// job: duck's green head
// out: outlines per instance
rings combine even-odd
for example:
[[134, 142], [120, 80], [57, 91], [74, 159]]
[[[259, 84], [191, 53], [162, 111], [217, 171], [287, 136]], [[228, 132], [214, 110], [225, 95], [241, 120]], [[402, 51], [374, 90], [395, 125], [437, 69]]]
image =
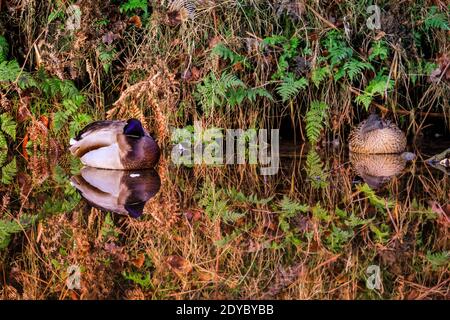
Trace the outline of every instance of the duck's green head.
[[127, 125], [125, 125], [124, 130], [124, 134], [128, 136], [141, 137], [143, 137], [145, 134], [142, 124], [139, 120], [132, 118], [127, 121]]

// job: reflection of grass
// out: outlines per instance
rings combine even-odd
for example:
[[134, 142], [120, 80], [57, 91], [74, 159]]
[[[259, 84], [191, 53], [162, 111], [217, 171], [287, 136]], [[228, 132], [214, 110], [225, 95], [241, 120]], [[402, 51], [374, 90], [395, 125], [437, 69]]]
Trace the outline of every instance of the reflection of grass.
[[[393, 115], [403, 129], [419, 134], [430, 113], [448, 120], [445, 75], [435, 75], [446, 63], [446, 11], [418, 2], [401, 9], [385, 34], [371, 32], [346, 34], [342, 28], [325, 19], [349, 11], [348, 30], [361, 30], [360, 22], [367, 18], [363, 1], [342, 1], [326, 7], [310, 0], [310, 7], [295, 11], [294, 1], [276, 1], [280, 6], [269, 6], [263, 1], [169, 1], [151, 2], [144, 0], [130, 0], [114, 6], [101, 6], [94, 12], [80, 3], [81, 12], [92, 12], [75, 36], [64, 29], [66, 2], [32, 1], [26, 6], [0, 18], [7, 37], [0, 36], [1, 149], [14, 140], [16, 145], [8, 152], [22, 148], [23, 156], [7, 157], [0, 150], [2, 181], [0, 193], [0, 241], [5, 248], [0, 252], [1, 270], [16, 270], [7, 285], [0, 287], [0, 298], [263, 298], [444, 298], [448, 284], [448, 223], [445, 217], [449, 195], [447, 179], [438, 173], [433, 177], [417, 168], [389, 182], [378, 192], [365, 185], [353, 186], [353, 175], [342, 154], [330, 153], [322, 147], [331, 139], [348, 131], [351, 122], [364, 117], [370, 107]], [[60, 153], [68, 139], [92, 119], [131, 117], [142, 119], [165, 151], [169, 127], [181, 127], [200, 120], [205, 128], [256, 128], [279, 127], [280, 117], [289, 117], [296, 132], [313, 144], [307, 155], [291, 165], [292, 170], [275, 177], [259, 177], [256, 166], [171, 168], [163, 157], [159, 168], [163, 186], [159, 194], [147, 204], [144, 215], [137, 221], [80, 205], [80, 197], [67, 180], [79, 170], [79, 160], [59, 161], [47, 161], [44, 154]], [[83, 266], [82, 290], [67, 291], [62, 274], [72, 264]], [[366, 268], [373, 264], [380, 265], [384, 285], [377, 293], [365, 288]], [[40, 215], [36, 224], [15, 224], [27, 215]], [[22, 39], [36, 39], [35, 30], [46, 30], [32, 48]], [[167, 257], [176, 255], [180, 265], [168, 265]], [[135, 261], [138, 256], [147, 256], [143, 264]], [[398, 26], [397, 21], [407, 21], [405, 28]], [[16, 55], [21, 52], [31, 53], [25, 58]], [[32, 16], [48, 12], [50, 17]], [[393, 3], [390, 13], [398, 11]], [[22, 169], [25, 159], [29, 168]]]
[[[446, 288], [444, 279], [448, 278], [448, 257], [445, 239], [445, 227], [437, 214], [432, 215], [424, 199], [430, 195], [417, 194], [414, 200], [403, 199], [394, 190], [408, 190], [419, 183], [435, 195], [440, 195], [432, 188], [441, 188], [445, 180], [438, 180], [430, 184], [416, 176], [390, 182], [387, 188], [393, 193], [385, 196], [382, 191], [375, 192], [366, 185], [352, 187], [352, 173], [329, 171], [328, 184], [316, 189], [306, 175], [295, 175], [293, 183], [303, 191], [281, 196], [271, 189], [285, 180], [266, 181], [263, 189], [256, 191], [254, 186], [261, 186], [261, 177], [252, 173], [249, 166], [236, 167], [179, 169], [164, 177], [161, 192], [147, 204], [144, 216], [136, 220], [112, 214], [105, 214], [95, 209], [85, 211], [83, 207], [65, 210], [66, 214], [54, 214], [31, 228], [23, 247], [15, 247], [14, 262], [25, 272], [42, 280], [25, 286], [25, 290], [46, 297], [70, 297], [62, 285], [65, 278], [51, 280], [53, 274], [63, 275], [67, 267], [74, 264], [83, 266], [82, 288], [70, 294], [84, 298], [219, 298], [353, 298], [442, 297]], [[380, 290], [368, 290], [364, 284], [368, 277], [366, 271], [369, 265], [379, 265], [383, 282]], [[65, 193], [63, 182], [64, 170], [56, 169], [54, 178], [40, 187], [47, 191], [52, 181], [59, 181], [52, 196], [56, 199]], [[37, 188], [28, 200], [32, 204], [42, 196]], [[17, 231], [10, 239], [19, 239], [22, 229]], [[166, 170], [163, 160], [160, 175]], [[27, 250], [38, 245], [39, 251]], [[14, 263], [7, 258], [4, 263]], [[48, 282], [52, 290], [46, 289]], [[328, 160], [324, 165], [331, 167]]]

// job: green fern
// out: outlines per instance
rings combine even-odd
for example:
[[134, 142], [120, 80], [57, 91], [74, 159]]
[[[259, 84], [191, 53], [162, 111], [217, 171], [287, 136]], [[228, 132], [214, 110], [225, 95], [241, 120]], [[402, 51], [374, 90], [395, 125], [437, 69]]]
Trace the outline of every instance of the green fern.
[[385, 208], [390, 208], [394, 207], [395, 203], [394, 202], [378, 196], [370, 187], [367, 183], [363, 183], [365, 184], [359, 185], [357, 186], [357, 190], [365, 195], [368, 199], [371, 204], [376, 207], [383, 212], [387, 209]]
[[120, 5], [120, 12], [128, 13], [131, 12], [135, 11], [139, 9], [143, 11], [146, 16], [148, 12], [148, 1], [146, 0], [128, 0], [128, 1]]
[[292, 74], [288, 74], [290, 75], [286, 76], [276, 89], [277, 93], [281, 96], [283, 102], [285, 102], [294, 98], [300, 91], [301, 90], [306, 88], [308, 84], [308, 83], [307, 79], [303, 78], [303, 77], [297, 80], [296, 81], [294, 77]]
[[64, 108], [61, 110], [56, 112], [54, 116], [54, 131], [56, 132], [60, 131], [62, 127], [66, 124], [70, 117], [74, 116], [77, 111], [82, 104], [83, 104], [85, 99], [84, 96], [80, 95], [76, 95], [70, 99], [67, 99], [63, 100], [62, 104]]
[[325, 243], [330, 250], [336, 253], [342, 250], [342, 249], [345, 245], [349, 243], [350, 239], [354, 236], [354, 232], [351, 230], [345, 230], [338, 227], [333, 224], [331, 233], [325, 238]]
[[0, 126], [1, 130], [7, 134], [15, 141], [16, 137], [16, 129], [17, 125], [16, 123], [10, 115], [6, 113], [4, 113], [0, 115]]
[[239, 219], [245, 216], [245, 213], [242, 213], [228, 210], [223, 213], [222, 217], [221, 217], [223, 222], [227, 223], [231, 223], [235, 222]]
[[66, 80], [61, 80], [55, 77], [50, 78], [44, 78], [40, 84], [41, 89], [47, 97], [52, 98], [72, 99], [80, 95], [79, 91], [76, 87], [72, 81]]
[[365, 89], [363, 93], [356, 98], [356, 102], [363, 105], [367, 111], [369, 107], [375, 96], [380, 95], [384, 95], [387, 90], [391, 90], [393, 87], [395, 82], [385, 75], [379, 75], [372, 80], [371, 80], [369, 84]]
[[313, 187], [317, 189], [319, 188], [323, 188], [328, 186], [328, 174], [325, 166], [317, 153], [314, 149], [310, 149], [307, 155], [306, 164], [306, 169], [307, 175], [310, 180]]
[[380, 243], [385, 243], [388, 241], [390, 233], [390, 230], [389, 226], [383, 223], [382, 223], [379, 229], [376, 225], [372, 224], [369, 225], [370, 230], [375, 234], [376, 241]]
[[266, 89], [262, 88], [251, 88], [241, 87], [232, 88], [226, 92], [226, 97], [227, 103], [232, 106], [240, 105], [246, 98], [251, 102], [255, 102], [258, 96], [260, 97], [264, 97], [270, 100], [274, 100], [272, 96]]
[[243, 231], [238, 229], [235, 230], [232, 230], [234, 231], [227, 235], [226, 235], [220, 239], [215, 241], [214, 240], [214, 245], [218, 247], [218, 248], [222, 248], [236, 239], [242, 235]]
[[117, 51], [113, 48], [106, 47], [106, 46], [102, 44], [102, 45], [98, 47], [99, 55], [99, 59], [102, 66], [105, 72], [108, 73], [111, 67], [112, 63], [115, 59], [117, 55]]
[[0, 130], [0, 150], [4, 149], [8, 149], [8, 146], [7, 141], [3, 133]]
[[298, 232], [295, 226], [293, 226], [291, 222], [291, 218], [294, 218], [301, 213], [305, 213], [309, 211], [309, 206], [301, 204], [300, 203], [285, 196], [279, 203], [280, 209], [278, 219], [278, 225], [280, 229], [284, 234], [284, 245], [292, 245], [296, 246], [301, 244], [301, 240], [299, 239], [297, 234]]
[[4, 166], [3, 165], [7, 159], [7, 151], [3, 149], [3, 151], [0, 147], [0, 166]]
[[251, 102], [255, 102], [257, 98], [258, 97], [262, 97], [266, 98], [271, 101], [273, 101], [273, 97], [266, 89], [261, 87], [256, 87], [258, 88], [251, 88], [247, 89], [247, 93], [246, 98], [250, 100]]
[[446, 31], [450, 30], [449, 18], [448, 15], [442, 12], [439, 12], [437, 7], [436, 6], [432, 6], [428, 12], [424, 22], [424, 25], [426, 30], [433, 29], [439, 29], [446, 30]]
[[70, 137], [74, 137], [82, 128], [90, 122], [92, 121], [92, 117], [89, 115], [85, 113], [81, 113], [81, 114], [74, 115], [70, 123], [69, 128]]
[[22, 215], [19, 221], [13, 220], [15, 221], [4, 220], [6, 219], [0, 219], [0, 250], [5, 249], [8, 245], [13, 234], [21, 232], [25, 228], [35, 223], [38, 217], [35, 215]]
[[431, 253], [433, 252], [428, 251], [426, 256], [427, 260], [432, 264], [433, 271], [443, 266], [448, 266], [450, 263], [450, 251], [446, 251]]
[[330, 49], [329, 53], [331, 66], [334, 66], [339, 64], [343, 61], [351, 57], [354, 51], [350, 48], [345, 46], [343, 47], [338, 46]]
[[216, 55], [222, 58], [222, 59], [229, 60], [232, 65], [234, 65], [238, 63], [240, 63], [245, 67], [250, 69], [250, 65], [248, 61], [245, 57], [241, 55], [236, 53], [227, 47], [222, 43], [219, 43], [212, 49], [211, 54]]
[[372, 45], [370, 52], [371, 52], [368, 58], [369, 61], [372, 61], [378, 58], [382, 61], [384, 61], [389, 55], [389, 50], [385, 40], [380, 40], [379, 41], [375, 41]]
[[208, 76], [203, 79], [202, 83], [197, 85], [196, 91], [194, 94], [195, 97], [199, 102], [204, 112], [208, 114], [216, 108], [224, 106], [226, 102], [230, 92], [233, 88], [237, 93], [237, 87], [246, 88], [245, 84], [236, 76], [230, 73], [224, 72], [219, 79], [212, 71]]
[[138, 285], [143, 289], [148, 289], [152, 287], [152, 278], [150, 272], [148, 272], [144, 274], [142, 274], [138, 272], [131, 272], [123, 271], [122, 273], [123, 277], [127, 280], [129, 280]]
[[289, 63], [292, 58], [297, 55], [297, 49], [299, 44], [299, 40], [296, 36], [289, 39], [283, 36], [276, 35], [274, 36], [265, 38], [262, 42], [263, 46], [267, 46], [268, 45], [273, 46], [277, 46], [281, 45], [282, 51], [278, 59], [277, 67], [277, 71], [271, 76], [272, 80], [276, 80], [286, 78], [288, 75], [287, 71], [289, 67]]
[[308, 212], [309, 208], [309, 206], [300, 203], [291, 199], [285, 195], [279, 204], [282, 211], [281, 212], [281, 216], [284, 218], [291, 218], [295, 216], [300, 213], [304, 213]]
[[326, 117], [326, 112], [328, 108], [327, 104], [323, 102], [316, 101], [312, 101], [309, 109], [306, 115], [306, 132], [308, 139], [312, 144], [316, 144], [320, 137], [321, 132], [324, 127], [324, 121]]
[[4, 36], [0, 36], [0, 63], [1, 63], [7, 60], [7, 57], [9, 49], [9, 45]]
[[[354, 58], [344, 64], [343, 68], [351, 81], [352, 81], [358, 77], [362, 74], [364, 70], [370, 70], [374, 71], [373, 67], [370, 63], [358, 60]], [[336, 82], [338, 79], [335, 78]]]
[[0, 82], [15, 82], [18, 77], [21, 71], [21, 69], [17, 61], [13, 60], [11, 61], [4, 61], [0, 63]]
[[16, 160], [14, 157], [13, 160], [9, 163], [6, 165], [2, 167], [2, 170], [1, 183], [6, 185], [10, 184], [13, 180], [13, 179], [17, 172]]
[[312, 213], [313, 217], [320, 221], [330, 222], [332, 218], [332, 217], [329, 212], [325, 209], [321, 207], [320, 203], [317, 203], [312, 209]]
[[333, 30], [327, 33], [327, 35], [324, 41], [324, 45], [328, 51], [328, 57], [330, 61], [332, 67], [340, 64], [348, 58], [352, 57], [353, 53], [353, 49], [347, 46], [347, 44], [344, 39], [345, 39], [341, 31]]
[[326, 77], [330, 75], [330, 69], [328, 66], [324, 66], [324, 67], [314, 69], [312, 72], [311, 77], [312, 82], [314, 83], [317, 88], [318, 88], [320, 84]]

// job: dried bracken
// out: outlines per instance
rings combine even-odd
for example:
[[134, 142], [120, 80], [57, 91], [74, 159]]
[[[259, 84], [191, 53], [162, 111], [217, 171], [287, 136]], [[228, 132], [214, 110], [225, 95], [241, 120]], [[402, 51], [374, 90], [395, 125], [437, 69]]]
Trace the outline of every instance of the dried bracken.
[[[121, 119], [133, 117], [141, 120], [145, 126], [152, 128], [161, 144], [169, 137], [169, 116], [176, 111], [179, 94], [178, 82], [175, 81], [175, 77], [168, 69], [163, 60], [157, 60], [151, 69], [146, 79], [135, 84], [123, 91], [119, 99], [114, 103], [114, 107], [107, 112], [108, 118], [117, 118]], [[142, 110], [147, 109], [151, 111], [151, 122], [147, 121], [148, 117]]]

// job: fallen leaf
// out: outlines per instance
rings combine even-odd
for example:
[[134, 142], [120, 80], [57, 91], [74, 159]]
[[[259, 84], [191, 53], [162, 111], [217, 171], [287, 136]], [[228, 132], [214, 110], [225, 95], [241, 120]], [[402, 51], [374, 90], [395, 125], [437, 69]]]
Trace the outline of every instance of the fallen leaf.
[[135, 27], [140, 28], [138, 29], [142, 28], [142, 22], [139, 16], [135, 15], [133, 16], [129, 19], [129, 23], [135, 25]]
[[140, 269], [143, 265], [145, 261], [145, 257], [144, 254], [139, 254], [135, 259], [131, 260], [131, 262], [136, 268]]
[[176, 255], [172, 255], [167, 258], [167, 262], [173, 271], [180, 274], [187, 274], [191, 272], [192, 270], [192, 266], [190, 262], [184, 258], [180, 256]]
[[114, 40], [118, 38], [118, 36], [112, 32], [110, 31], [108, 32], [102, 36], [102, 42], [106, 44], [107, 45], [111, 45]]
[[74, 290], [70, 290], [70, 296], [72, 300], [79, 300], [79, 296], [78, 295]]
[[207, 271], [199, 271], [198, 274], [198, 279], [201, 281], [205, 282], [209, 282], [213, 280], [215, 275], [214, 274], [214, 273]]
[[213, 48], [214, 47], [219, 43], [221, 42], [221, 38], [218, 36], [214, 36], [216, 37], [212, 37], [209, 41], [209, 48]]

